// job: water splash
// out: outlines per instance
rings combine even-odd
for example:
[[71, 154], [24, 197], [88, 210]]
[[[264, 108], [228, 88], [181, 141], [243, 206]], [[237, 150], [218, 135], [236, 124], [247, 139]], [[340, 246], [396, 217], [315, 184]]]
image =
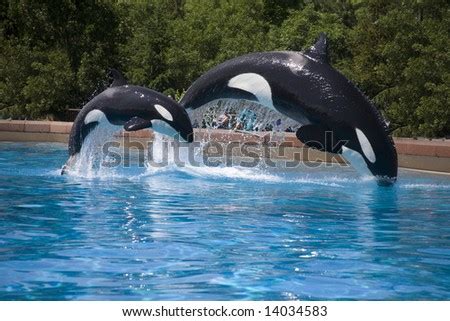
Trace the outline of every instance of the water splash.
[[68, 167], [67, 173], [70, 175], [88, 178], [107, 176], [112, 176], [114, 172], [109, 164], [112, 160], [104, 156], [103, 149], [106, 143], [117, 141], [116, 134], [120, 133], [121, 127], [107, 124], [97, 126], [94, 130], [93, 129], [85, 139], [79, 153], [71, 157], [67, 163]]
[[227, 129], [232, 129], [261, 132], [262, 131], [295, 132], [302, 124], [276, 111], [254, 102], [239, 100], [228, 99], [226, 100], [216, 100], [195, 109], [189, 109], [188, 113], [194, 128]]
[[120, 127], [110, 126], [95, 129], [86, 139], [80, 152], [72, 164], [68, 174], [74, 177], [104, 179], [118, 178], [123, 179], [147, 179], [154, 176], [182, 173], [193, 178], [201, 178], [215, 180], [229, 180], [234, 181], [238, 180], [281, 184], [304, 184], [340, 187], [344, 184], [364, 183], [374, 180], [370, 178], [358, 178], [355, 172], [348, 168], [337, 167], [329, 168], [324, 171], [322, 167], [311, 168], [303, 164], [294, 170], [284, 168], [281, 163], [275, 162], [275, 166], [267, 165], [262, 159], [255, 167], [248, 167], [237, 165], [233, 157], [231, 164], [227, 164], [227, 158], [221, 158], [219, 166], [211, 166], [203, 161], [206, 147], [209, 141], [208, 137], [198, 145], [186, 144], [181, 148], [176, 147], [181, 143], [159, 133], [154, 133], [153, 141], [148, 145], [149, 149], [142, 152], [143, 158], [131, 165], [124, 161], [122, 146], [113, 148], [116, 154], [122, 156], [121, 162], [112, 166], [116, 159], [108, 159], [103, 150], [105, 143], [119, 140], [114, 136], [120, 132]]
[[[94, 129], [86, 139], [80, 152], [73, 161], [68, 174], [75, 177], [109, 179], [114, 178], [137, 179], [145, 179], [152, 176], [167, 175], [171, 173], [182, 173], [189, 176], [211, 179], [242, 180], [270, 183], [323, 185], [337, 187], [357, 181], [364, 182], [369, 180], [355, 177], [354, 173], [343, 168], [327, 170], [325, 175], [321, 168], [309, 168], [303, 164], [293, 171], [280, 166], [267, 166], [263, 160], [254, 167], [237, 166], [234, 157], [229, 165], [225, 155], [219, 166], [211, 166], [204, 162], [205, 148], [211, 139], [206, 135], [200, 145], [186, 144], [181, 148], [177, 148], [177, 144], [181, 144], [173, 139], [158, 133], [154, 133], [153, 141], [148, 145], [149, 149], [142, 153], [143, 158], [138, 161], [139, 166], [129, 166], [124, 160], [123, 144], [119, 147], [108, 147], [122, 157], [121, 162], [112, 166], [116, 160], [104, 153], [104, 145], [109, 142], [118, 142], [117, 134], [122, 130], [120, 126], [103, 125]], [[199, 117], [202, 111], [207, 112], [212, 110], [217, 114], [230, 111], [258, 111], [259, 119], [253, 124], [268, 124], [280, 116], [275, 112], [257, 105], [239, 102], [224, 101], [219, 103], [219, 107], [215, 109], [210, 106], [206, 106], [192, 112], [192, 117]], [[299, 126], [292, 120], [286, 119], [282, 123], [284, 127], [291, 123], [293, 129]], [[276, 132], [271, 135], [276, 138], [278, 134], [283, 136], [283, 132]], [[212, 113], [206, 116], [212, 117]], [[343, 169], [347, 173], [342, 173]]]
[[[338, 165], [330, 166], [308, 167], [305, 163], [300, 163], [298, 168], [294, 169], [287, 169], [282, 166], [283, 162], [275, 162], [275, 166], [271, 165], [267, 165], [264, 161], [259, 162], [255, 167], [249, 167], [241, 166], [234, 163], [228, 165], [226, 160], [222, 159], [221, 164], [217, 166], [211, 166], [203, 162], [205, 148], [209, 141], [208, 138], [201, 142], [199, 147], [194, 151], [188, 149], [193, 145], [186, 145], [190, 147], [180, 149], [176, 151], [170, 139], [159, 134], [155, 134], [155, 136], [150, 157], [151, 161], [146, 164], [146, 176], [152, 176], [162, 174], [166, 175], [170, 173], [183, 173], [191, 177], [196, 178], [215, 180], [246, 181], [263, 182], [267, 184], [304, 184], [328, 186], [341, 187], [348, 184], [362, 183], [375, 184], [375, 179], [371, 176], [360, 177], [351, 167]], [[158, 166], [151, 166], [156, 162]], [[194, 159], [195, 164], [191, 163]]]

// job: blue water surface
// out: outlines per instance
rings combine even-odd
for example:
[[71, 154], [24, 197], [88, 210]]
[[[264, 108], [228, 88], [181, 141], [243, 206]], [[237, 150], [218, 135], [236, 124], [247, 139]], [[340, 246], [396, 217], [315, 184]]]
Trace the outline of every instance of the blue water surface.
[[260, 300], [321, 299], [395, 300], [450, 299], [450, 177], [401, 170], [398, 183], [392, 187], [379, 187], [373, 181], [356, 177], [351, 170], [317, 169], [313, 171], [282, 171], [241, 168], [172, 168], [156, 171], [128, 168], [120, 175], [93, 177], [59, 176], [59, 169], [67, 158], [67, 147], [61, 144], [35, 143], [0, 143], [0, 300]]

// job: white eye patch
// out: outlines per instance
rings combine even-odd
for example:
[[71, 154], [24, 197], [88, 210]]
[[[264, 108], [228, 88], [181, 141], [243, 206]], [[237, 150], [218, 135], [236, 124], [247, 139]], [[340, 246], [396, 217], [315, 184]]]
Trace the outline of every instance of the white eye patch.
[[173, 121], [173, 117], [171, 113], [164, 107], [158, 104], [155, 104], [154, 106], [155, 108], [161, 116], [167, 120], [172, 121]]
[[244, 90], [251, 93], [256, 96], [259, 102], [264, 105], [271, 109], [274, 109], [273, 105], [271, 88], [269, 84], [266, 79], [262, 76], [258, 74], [254, 73], [244, 73], [234, 77], [230, 79], [228, 83], [228, 87], [233, 88]]
[[364, 133], [359, 129], [355, 128], [356, 133], [363, 152], [365, 156], [371, 163], [375, 163], [376, 159], [376, 157], [372, 147], [368, 139]]
[[87, 114], [84, 120], [84, 124], [88, 124], [94, 122], [99, 122], [99, 123], [106, 119], [106, 118], [105, 114], [101, 111], [97, 109], [94, 109]]

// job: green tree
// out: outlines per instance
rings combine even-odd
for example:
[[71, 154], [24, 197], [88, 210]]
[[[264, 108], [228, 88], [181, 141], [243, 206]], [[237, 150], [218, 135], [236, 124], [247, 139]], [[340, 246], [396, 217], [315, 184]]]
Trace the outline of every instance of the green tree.
[[120, 48], [121, 64], [125, 66], [127, 76], [132, 83], [146, 86], [159, 91], [163, 91], [171, 86], [165, 74], [167, 67], [165, 54], [170, 46], [173, 38], [170, 32], [170, 25], [177, 16], [181, 14], [183, 7], [179, 1], [177, 7], [173, 8], [174, 1], [151, 1], [146, 3], [139, 2], [127, 4], [123, 11], [123, 20], [127, 30], [131, 35], [128, 39]]
[[44, 115], [56, 115], [62, 112], [68, 107], [70, 107], [70, 103], [67, 99], [75, 87], [74, 76], [70, 67], [70, 60], [68, 56], [64, 51], [57, 50], [40, 54], [31, 65], [33, 73], [27, 79], [26, 85], [23, 89], [23, 93], [25, 100], [25, 108], [26, 114], [33, 118], [38, 118]]
[[204, 72], [216, 65], [228, 59], [250, 52], [264, 50], [267, 45], [266, 29], [267, 25], [262, 16], [262, 1], [231, 0], [227, 1], [213, 1], [207, 2], [199, 0], [186, 1], [183, 17], [174, 21], [171, 27], [173, 38], [171, 45], [166, 54], [166, 60], [168, 69], [166, 73], [168, 79], [174, 90], [187, 89], [190, 84]]
[[331, 63], [360, 87], [379, 107], [396, 130], [395, 135], [445, 136], [450, 133], [449, 116], [449, 32], [449, 8], [446, 0], [250, 0], [153, 0], [141, 1], [13, 0], [0, 0], [0, 105], [2, 117], [26, 118], [63, 117], [65, 108], [80, 106], [105, 87], [105, 72], [108, 67], [121, 68], [132, 83], [147, 86], [177, 97], [201, 74], [223, 61], [249, 52], [275, 50], [303, 50], [312, 44], [320, 32], [326, 32], [329, 38]]
[[448, 59], [449, 37], [449, 11], [445, 5], [445, 1], [433, 0], [419, 4], [415, 1], [399, 1], [369, 0], [357, 10], [357, 24], [351, 32], [351, 45], [353, 58], [349, 67], [349, 74], [366, 93], [375, 100], [395, 128], [400, 127], [395, 133], [399, 135], [430, 136], [442, 136], [449, 133], [449, 110], [448, 105], [449, 85], [448, 81], [449, 63]]
[[[10, 64], [2, 69], [1, 90], [7, 94], [0, 96], [3, 116], [22, 117], [45, 117], [47, 112], [63, 116], [61, 108], [42, 106], [42, 100], [30, 101], [31, 97], [40, 98], [27, 84], [32, 83], [42, 86], [52, 83], [50, 77], [61, 76], [74, 82], [70, 86], [60, 87], [56, 100], [64, 102], [62, 106], [81, 106], [101, 84], [97, 80], [104, 77], [107, 67], [118, 63], [118, 42], [122, 41], [123, 36], [119, 31], [119, 20], [116, 13], [116, 8], [112, 3], [92, 0], [88, 1], [63, 0], [63, 1], [10, 0], [1, 4], [6, 9], [5, 18], [1, 24], [2, 62]], [[55, 68], [63, 68], [57, 76]]]
[[273, 25], [279, 26], [288, 16], [291, 10], [300, 8], [301, 5], [303, 5], [303, 1], [299, 0], [263, 0], [263, 13], [262, 18], [266, 21]]
[[3, 38], [0, 41], [2, 50], [0, 52], [0, 108], [1, 116], [5, 117], [22, 118], [26, 117], [25, 103], [25, 98], [22, 91], [26, 84], [28, 76], [32, 73], [31, 64], [33, 60], [33, 55], [26, 46], [15, 40], [8, 41]]
[[312, 45], [321, 32], [325, 32], [329, 38], [330, 56], [331, 63], [338, 64], [344, 59], [349, 56], [348, 35], [348, 29], [344, 24], [341, 17], [337, 14], [317, 11], [312, 4], [308, 4], [303, 9], [294, 11], [289, 15], [279, 28], [274, 28], [271, 34], [272, 43], [275, 48], [284, 50], [301, 51]]

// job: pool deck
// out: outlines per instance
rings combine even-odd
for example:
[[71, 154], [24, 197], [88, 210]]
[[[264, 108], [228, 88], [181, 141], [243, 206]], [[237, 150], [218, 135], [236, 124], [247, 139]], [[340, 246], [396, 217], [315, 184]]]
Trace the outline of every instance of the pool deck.
[[[209, 141], [221, 144], [233, 142], [238, 143], [245, 142], [260, 155], [266, 155], [261, 147], [266, 147], [271, 157], [288, 160], [316, 161], [335, 162], [341, 163], [346, 162], [338, 155], [324, 153], [307, 148], [296, 138], [294, 133], [283, 133], [261, 132], [256, 134], [224, 130], [216, 130], [194, 129], [195, 141]], [[450, 173], [450, 140], [440, 139], [426, 139], [394, 138], [398, 154], [399, 166], [404, 168], [445, 173]], [[0, 120], [0, 141], [23, 141], [56, 142], [67, 143], [72, 125], [71, 122], [14, 120]], [[125, 143], [139, 142], [144, 144], [152, 140], [153, 136], [151, 130], [142, 130], [137, 132], [129, 132], [123, 133], [118, 137], [124, 139]], [[234, 147], [226, 150], [234, 156], [241, 156], [242, 150]]]

